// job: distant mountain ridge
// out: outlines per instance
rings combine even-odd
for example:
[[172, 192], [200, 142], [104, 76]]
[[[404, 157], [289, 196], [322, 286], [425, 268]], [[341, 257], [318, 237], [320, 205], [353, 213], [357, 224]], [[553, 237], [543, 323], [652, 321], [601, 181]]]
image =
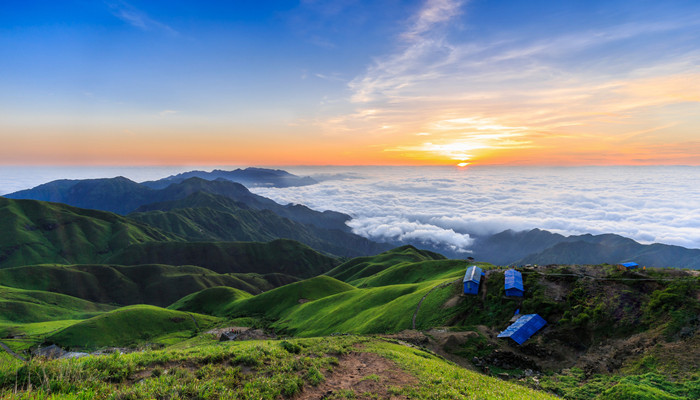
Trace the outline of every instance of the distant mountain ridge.
[[313, 185], [319, 182], [308, 176], [302, 177], [295, 175], [283, 170], [251, 167], [243, 169], [239, 169], [228, 171], [216, 169], [210, 172], [195, 170], [173, 175], [159, 180], [142, 182], [143, 185], [153, 189], [162, 189], [174, 183], [179, 183], [190, 178], [195, 177], [207, 180], [212, 180], [223, 179], [245, 185], [247, 187], [289, 187]]
[[614, 234], [593, 235], [589, 234], [566, 236], [538, 229], [519, 232], [508, 230], [489, 236], [477, 238], [472, 249], [474, 258], [499, 265], [546, 264], [589, 264], [616, 263], [632, 261], [644, 266], [700, 269], [700, 249], [690, 249], [678, 246], [655, 243], [648, 245], [641, 244], [629, 238]]
[[350, 233], [350, 228], [344, 223], [352, 218], [349, 215], [333, 211], [316, 211], [302, 205], [295, 204], [281, 205], [270, 199], [252, 193], [241, 184], [221, 179], [211, 181], [195, 177], [172, 184], [162, 189], [153, 189], [123, 177], [112, 178], [77, 180], [59, 180], [40, 185], [34, 188], [8, 194], [3, 197], [14, 199], [28, 199], [63, 203], [76, 207], [108, 211], [123, 215], [136, 211], [149, 211], [153, 208], [139, 208], [151, 204], [182, 199], [196, 192], [204, 192], [223, 196], [257, 210], [267, 209], [289, 219], [327, 229], [336, 229]]
[[310, 224], [306, 224], [282, 217], [270, 210], [257, 210], [223, 196], [202, 192], [198, 192], [182, 199], [152, 204], [138, 208], [145, 211], [128, 214], [130, 218], [192, 241], [268, 241], [280, 238], [292, 239], [306, 244], [315, 249], [339, 256], [352, 257], [360, 255], [380, 253], [389, 249], [389, 245], [377, 243], [360, 236], [336, 229], [326, 229]]

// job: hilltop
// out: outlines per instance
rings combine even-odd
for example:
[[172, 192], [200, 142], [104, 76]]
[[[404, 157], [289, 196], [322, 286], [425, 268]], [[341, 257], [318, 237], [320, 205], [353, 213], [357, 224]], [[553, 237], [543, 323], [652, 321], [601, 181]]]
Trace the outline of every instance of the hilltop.
[[173, 175], [159, 180], [153, 181], [142, 182], [142, 185], [155, 189], [161, 189], [166, 187], [173, 183], [179, 183], [187, 179], [194, 177], [209, 180], [213, 180], [222, 179], [242, 184], [248, 187], [262, 186], [265, 187], [288, 187], [312, 185], [319, 182], [310, 177], [300, 177], [283, 170], [249, 167], [244, 169], [239, 169], [228, 171], [216, 169], [210, 172], [195, 170]]

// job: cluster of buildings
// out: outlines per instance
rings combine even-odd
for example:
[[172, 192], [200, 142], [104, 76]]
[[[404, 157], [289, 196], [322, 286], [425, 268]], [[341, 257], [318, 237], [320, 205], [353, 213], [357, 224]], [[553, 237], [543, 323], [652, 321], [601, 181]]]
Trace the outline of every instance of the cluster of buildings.
[[[511, 325], [498, 335], [499, 338], [510, 338], [520, 345], [546, 325], [546, 321], [542, 317], [537, 314], [529, 314], [525, 315], [516, 316], [517, 318]], [[524, 293], [524, 289], [522, 273], [514, 269], [510, 269], [505, 272], [505, 280], [504, 287], [506, 296], [513, 297], [523, 297]], [[469, 295], [474, 295], [478, 294], [482, 277], [486, 275], [479, 266], [473, 265], [468, 267], [463, 280], [463, 293]]]

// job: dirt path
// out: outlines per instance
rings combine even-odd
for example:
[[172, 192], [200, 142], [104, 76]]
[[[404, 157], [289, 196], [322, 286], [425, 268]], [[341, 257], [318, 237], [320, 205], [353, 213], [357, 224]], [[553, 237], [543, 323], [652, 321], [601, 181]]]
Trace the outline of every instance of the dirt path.
[[0, 347], [6, 351], [7, 353], [16, 358], [24, 362], [28, 361], [27, 360], [13, 351], [4, 343], [0, 341]]
[[457, 280], [443, 283], [435, 286], [428, 291], [421, 299], [417, 305], [412, 318], [412, 329], [416, 329], [416, 320], [418, 313], [419, 310], [423, 302], [427, 296], [435, 290], [442, 287], [448, 286], [455, 283], [460, 281], [463, 278], [458, 278]]
[[397, 400], [406, 399], [406, 396], [390, 394], [391, 387], [403, 387], [417, 385], [418, 379], [404, 371], [393, 362], [373, 353], [354, 352], [339, 358], [339, 365], [335, 367], [331, 373], [325, 372], [326, 380], [317, 387], [307, 387], [295, 400], [316, 400], [340, 398], [351, 398], [360, 400], [369, 399], [388, 399]]

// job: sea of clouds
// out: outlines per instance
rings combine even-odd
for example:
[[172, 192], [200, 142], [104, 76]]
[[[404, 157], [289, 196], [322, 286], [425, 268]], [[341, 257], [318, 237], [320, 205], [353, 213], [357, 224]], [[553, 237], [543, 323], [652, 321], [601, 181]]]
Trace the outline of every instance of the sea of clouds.
[[318, 185], [288, 188], [253, 188], [254, 192], [282, 203], [301, 203], [318, 210], [330, 209], [347, 213], [354, 218], [348, 223], [355, 233], [379, 241], [423, 243], [459, 252], [468, 252], [475, 236], [497, 233], [507, 229], [524, 230], [538, 228], [566, 235], [614, 233], [645, 243], [673, 244], [691, 248], [700, 248], [700, 184], [700, 167], [471, 167], [463, 169], [448, 167], [321, 167], [287, 168], [291, 173], [321, 178]]
[[[670, 167], [469, 167], [464, 169], [449, 167], [281, 167], [291, 173], [315, 177], [321, 183], [303, 187], [277, 188], [251, 188], [253, 192], [283, 203], [300, 203], [318, 210], [337, 210], [353, 216], [349, 224], [355, 233], [379, 241], [420, 243], [457, 252], [468, 253], [475, 236], [497, 233], [507, 229], [526, 230], [537, 228], [567, 235], [613, 233], [631, 238], [645, 244], [656, 242], [700, 249], [700, 180], [700, 167]], [[237, 167], [212, 167], [0, 167], [0, 194], [33, 187], [55, 179], [68, 178], [74, 179], [122, 176], [138, 181], [151, 180], [190, 170], [233, 169]]]

